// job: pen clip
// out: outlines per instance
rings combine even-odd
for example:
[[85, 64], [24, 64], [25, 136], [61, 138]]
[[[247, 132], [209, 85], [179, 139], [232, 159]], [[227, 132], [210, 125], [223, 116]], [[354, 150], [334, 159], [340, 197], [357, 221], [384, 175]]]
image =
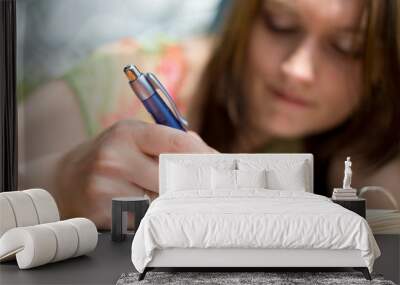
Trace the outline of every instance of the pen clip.
[[188, 127], [188, 123], [183, 117], [180, 113], [175, 104], [173, 100], [166, 89], [154, 74], [150, 73], [147, 73], [146, 76], [152, 86], [155, 90], [159, 89], [164, 94], [172, 108], [177, 118], [186, 128]]

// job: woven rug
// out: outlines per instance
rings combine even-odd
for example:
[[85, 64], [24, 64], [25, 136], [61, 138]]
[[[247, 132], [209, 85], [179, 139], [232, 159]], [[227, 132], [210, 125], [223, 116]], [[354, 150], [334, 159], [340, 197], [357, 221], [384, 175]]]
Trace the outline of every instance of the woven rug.
[[118, 285], [149, 284], [155, 284], [160, 285], [167, 284], [178, 285], [189, 284], [221, 284], [225, 285], [240, 284], [283, 284], [287, 285], [298, 284], [329, 284], [327, 285], [363, 284], [396, 285], [391, 281], [384, 280], [382, 276], [372, 274], [373, 281], [366, 280], [361, 272], [156, 272], [152, 271], [147, 273], [144, 280], [138, 281], [139, 273], [130, 273], [122, 274], [116, 284]]

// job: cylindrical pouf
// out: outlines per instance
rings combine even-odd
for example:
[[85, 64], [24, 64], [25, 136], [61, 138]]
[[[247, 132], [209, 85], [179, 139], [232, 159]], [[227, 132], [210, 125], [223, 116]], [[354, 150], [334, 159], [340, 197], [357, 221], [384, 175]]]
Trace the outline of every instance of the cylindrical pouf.
[[26, 269], [42, 265], [50, 262], [55, 257], [57, 245], [56, 237], [52, 230], [41, 225], [35, 225], [37, 226], [21, 227], [15, 228], [8, 231], [4, 234], [0, 240], [0, 259], [1, 259], [8, 255], [12, 255], [16, 253], [17, 262], [20, 269]]
[[95, 249], [98, 241], [98, 234], [97, 229], [94, 223], [88, 219], [84, 218], [74, 218], [64, 221], [71, 224], [76, 230], [78, 234], [78, 247], [74, 255], [74, 257], [85, 254]]
[[29, 195], [21, 191], [15, 191], [11, 192], [4, 192], [0, 194], [9, 201], [14, 213], [17, 227], [22, 227], [35, 225], [39, 223], [38, 216], [33, 202]]
[[20, 227], [14, 228], [6, 232], [0, 239], [0, 261], [10, 260], [16, 255], [18, 266], [22, 269], [26, 269], [42, 265], [47, 263], [54, 262], [85, 254], [95, 249], [98, 239], [98, 234], [94, 223], [82, 217], [63, 221], [26, 227]]
[[76, 252], [78, 248], [78, 240], [79, 240], [77, 231], [73, 227], [71, 224], [66, 221], [59, 221], [61, 222], [56, 222], [44, 224], [42, 225], [52, 230], [56, 236], [57, 244], [57, 248], [56, 253], [54, 257], [50, 262], [55, 262], [66, 259], [71, 258]]
[[41, 189], [29, 189], [22, 191], [29, 195], [33, 202], [36, 209], [37, 215], [38, 213], [39, 224], [54, 222], [60, 220], [58, 208], [54, 199], [48, 191]]
[[8, 199], [0, 195], [0, 238], [4, 233], [10, 229], [14, 228], [17, 226], [13, 210]]

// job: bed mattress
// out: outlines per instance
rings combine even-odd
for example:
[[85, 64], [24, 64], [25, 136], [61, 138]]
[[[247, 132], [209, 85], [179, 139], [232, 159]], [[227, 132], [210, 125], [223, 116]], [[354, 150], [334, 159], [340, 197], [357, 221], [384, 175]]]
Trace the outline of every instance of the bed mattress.
[[285, 191], [258, 189], [243, 189], [239, 191], [222, 191], [218, 194], [206, 195], [199, 196], [198, 191], [185, 191], [181, 193], [171, 192], [163, 195], [152, 202], [135, 235], [132, 245], [132, 261], [136, 269], [141, 273], [153, 258], [155, 250], [178, 248], [205, 249], [239, 248], [252, 249], [308, 249], [359, 250], [367, 268], [372, 272], [374, 260], [381, 254], [366, 220], [360, 216], [332, 202], [328, 198], [310, 193], [298, 191]]

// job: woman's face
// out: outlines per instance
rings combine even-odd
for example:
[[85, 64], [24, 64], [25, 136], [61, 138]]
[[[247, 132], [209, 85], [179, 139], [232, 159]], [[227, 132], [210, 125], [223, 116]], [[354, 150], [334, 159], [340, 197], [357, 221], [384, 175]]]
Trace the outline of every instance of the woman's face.
[[250, 63], [249, 78], [251, 94], [249, 102], [253, 122], [266, 134], [277, 137], [299, 137], [324, 131], [334, 127], [346, 120], [358, 105], [362, 92], [362, 55], [363, 40], [362, 21], [364, 13], [364, 0], [265, 0], [250, 34], [248, 59]]

